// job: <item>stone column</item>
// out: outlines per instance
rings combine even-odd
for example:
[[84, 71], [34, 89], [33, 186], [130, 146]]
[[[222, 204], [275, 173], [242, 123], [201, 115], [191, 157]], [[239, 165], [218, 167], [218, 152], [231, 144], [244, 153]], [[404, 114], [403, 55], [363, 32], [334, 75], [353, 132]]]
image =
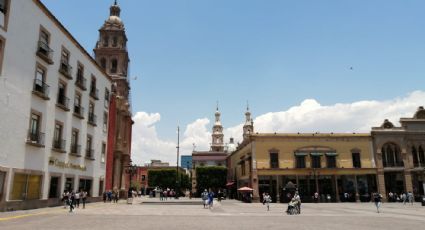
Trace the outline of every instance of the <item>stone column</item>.
[[280, 177], [278, 174], [276, 177], [276, 203], [279, 203], [280, 201]]
[[354, 175], [355, 185], [355, 200], [356, 202], [360, 202], [359, 196], [358, 185], [357, 175]]
[[413, 192], [413, 188], [412, 177], [411, 172], [406, 170], [404, 173], [405, 187], [405, 192]]
[[333, 175], [333, 177], [335, 188], [336, 201], [339, 202], [340, 202], [340, 199], [338, 187], [338, 180], [336, 175]]
[[382, 195], [384, 200], [388, 199], [387, 198], [387, 194], [385, 184], [385, 179], [384, 172], [382, 171], [378, 171], [377, 176], [377, 182], [378, 192]]

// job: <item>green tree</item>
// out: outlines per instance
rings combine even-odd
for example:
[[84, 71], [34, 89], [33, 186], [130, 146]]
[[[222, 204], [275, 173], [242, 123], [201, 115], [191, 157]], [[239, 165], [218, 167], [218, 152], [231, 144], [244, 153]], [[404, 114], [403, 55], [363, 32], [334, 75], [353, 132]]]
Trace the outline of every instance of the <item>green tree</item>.
[[198, 195], [200, 195], [204, 189], [208, 189], [210, 188], [214, 190], [217, 190], [221, 188], [225, 188], [227, 177], [227, 170], [225, 167], [219, 166], [208, 166], [204, 167], [197, 167], [196, 169], [196, 173], [197, 187]]
[[[172, 188], [175, 189], [176, 187], [176, 169], [152, 169], [148, 170], [148, 182], [150, 187]], [[184, 173], [184, 170], [179, 170], [179, 188], [182, 189], [190, 188], [191, 183], [188, 175]]]

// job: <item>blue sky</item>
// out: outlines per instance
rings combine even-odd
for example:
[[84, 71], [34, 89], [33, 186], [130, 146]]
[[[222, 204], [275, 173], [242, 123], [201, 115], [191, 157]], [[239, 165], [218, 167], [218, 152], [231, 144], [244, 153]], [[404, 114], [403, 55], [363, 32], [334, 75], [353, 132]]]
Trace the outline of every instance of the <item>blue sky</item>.
[[[235, 126], [243, 121], [246, 101], [248, 100], [254, 116], [276, 111], [282, 111], [299, 104], [306, 99], [313, 98], [323, 105], [329, 105], [366, 100], [388, 100], [404, 96], [416, 90], [422, 90], [425, 85], [425, 1], [419, 0], [392, 1], [388, 0], [324, 0], [320, 1], [286, 0], [149, 0], [120, 0], [121, 16], [126, 26], [131, 63], [130, 75], [139, 77], [132, 82], [133, 112], [160, 113], [161, 121], [155, 125], [159, 136], [165, 139], [174, 139], [177, 122], [183, 127], [199, 118], [213, 119], [215, 104], [219, 100], [224, 126]], [[112, 0], [42, 0], [46, 5], [90, 53], [98, 36], [98, 30], [108, 15]]]

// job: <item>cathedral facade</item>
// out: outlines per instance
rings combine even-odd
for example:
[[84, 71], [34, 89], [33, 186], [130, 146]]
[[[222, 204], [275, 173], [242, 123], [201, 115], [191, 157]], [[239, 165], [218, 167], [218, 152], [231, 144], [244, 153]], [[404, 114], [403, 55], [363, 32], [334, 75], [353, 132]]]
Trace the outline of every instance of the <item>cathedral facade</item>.
[[126, 167], [130, 166], [131, 162], [131, 154], [132, 118], [130, 100], [130, 86], [128, 73], [129, 63], [130, 62], [127, 47], [127, 39], [124, 24], [120, 17], [121, 10], [116, 1], [110, 8], [110, 15], [99, 30], [99, 39], [94, 49], [95, 60], [113, 80], [112, 91], [110, 95], [108, 131], [108, 145], [106, 158], [107, 166], [106, 164], [105, 190], [116, 190], [125, 191], [130, 187], [129, 180], [129, 176], [126, 172]]

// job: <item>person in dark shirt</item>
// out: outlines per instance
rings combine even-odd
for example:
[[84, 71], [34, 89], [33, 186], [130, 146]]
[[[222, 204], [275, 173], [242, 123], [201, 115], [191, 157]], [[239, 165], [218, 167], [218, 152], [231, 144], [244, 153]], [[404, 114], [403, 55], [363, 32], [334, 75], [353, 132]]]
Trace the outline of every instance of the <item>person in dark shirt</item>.
[[381, 211], [379, 210], [382, 202], [382, 195], [377, 192], [376, 191], [373, 195], [373, 199], [376, 207], [377, 209], [377, 213], [378, 213]]

